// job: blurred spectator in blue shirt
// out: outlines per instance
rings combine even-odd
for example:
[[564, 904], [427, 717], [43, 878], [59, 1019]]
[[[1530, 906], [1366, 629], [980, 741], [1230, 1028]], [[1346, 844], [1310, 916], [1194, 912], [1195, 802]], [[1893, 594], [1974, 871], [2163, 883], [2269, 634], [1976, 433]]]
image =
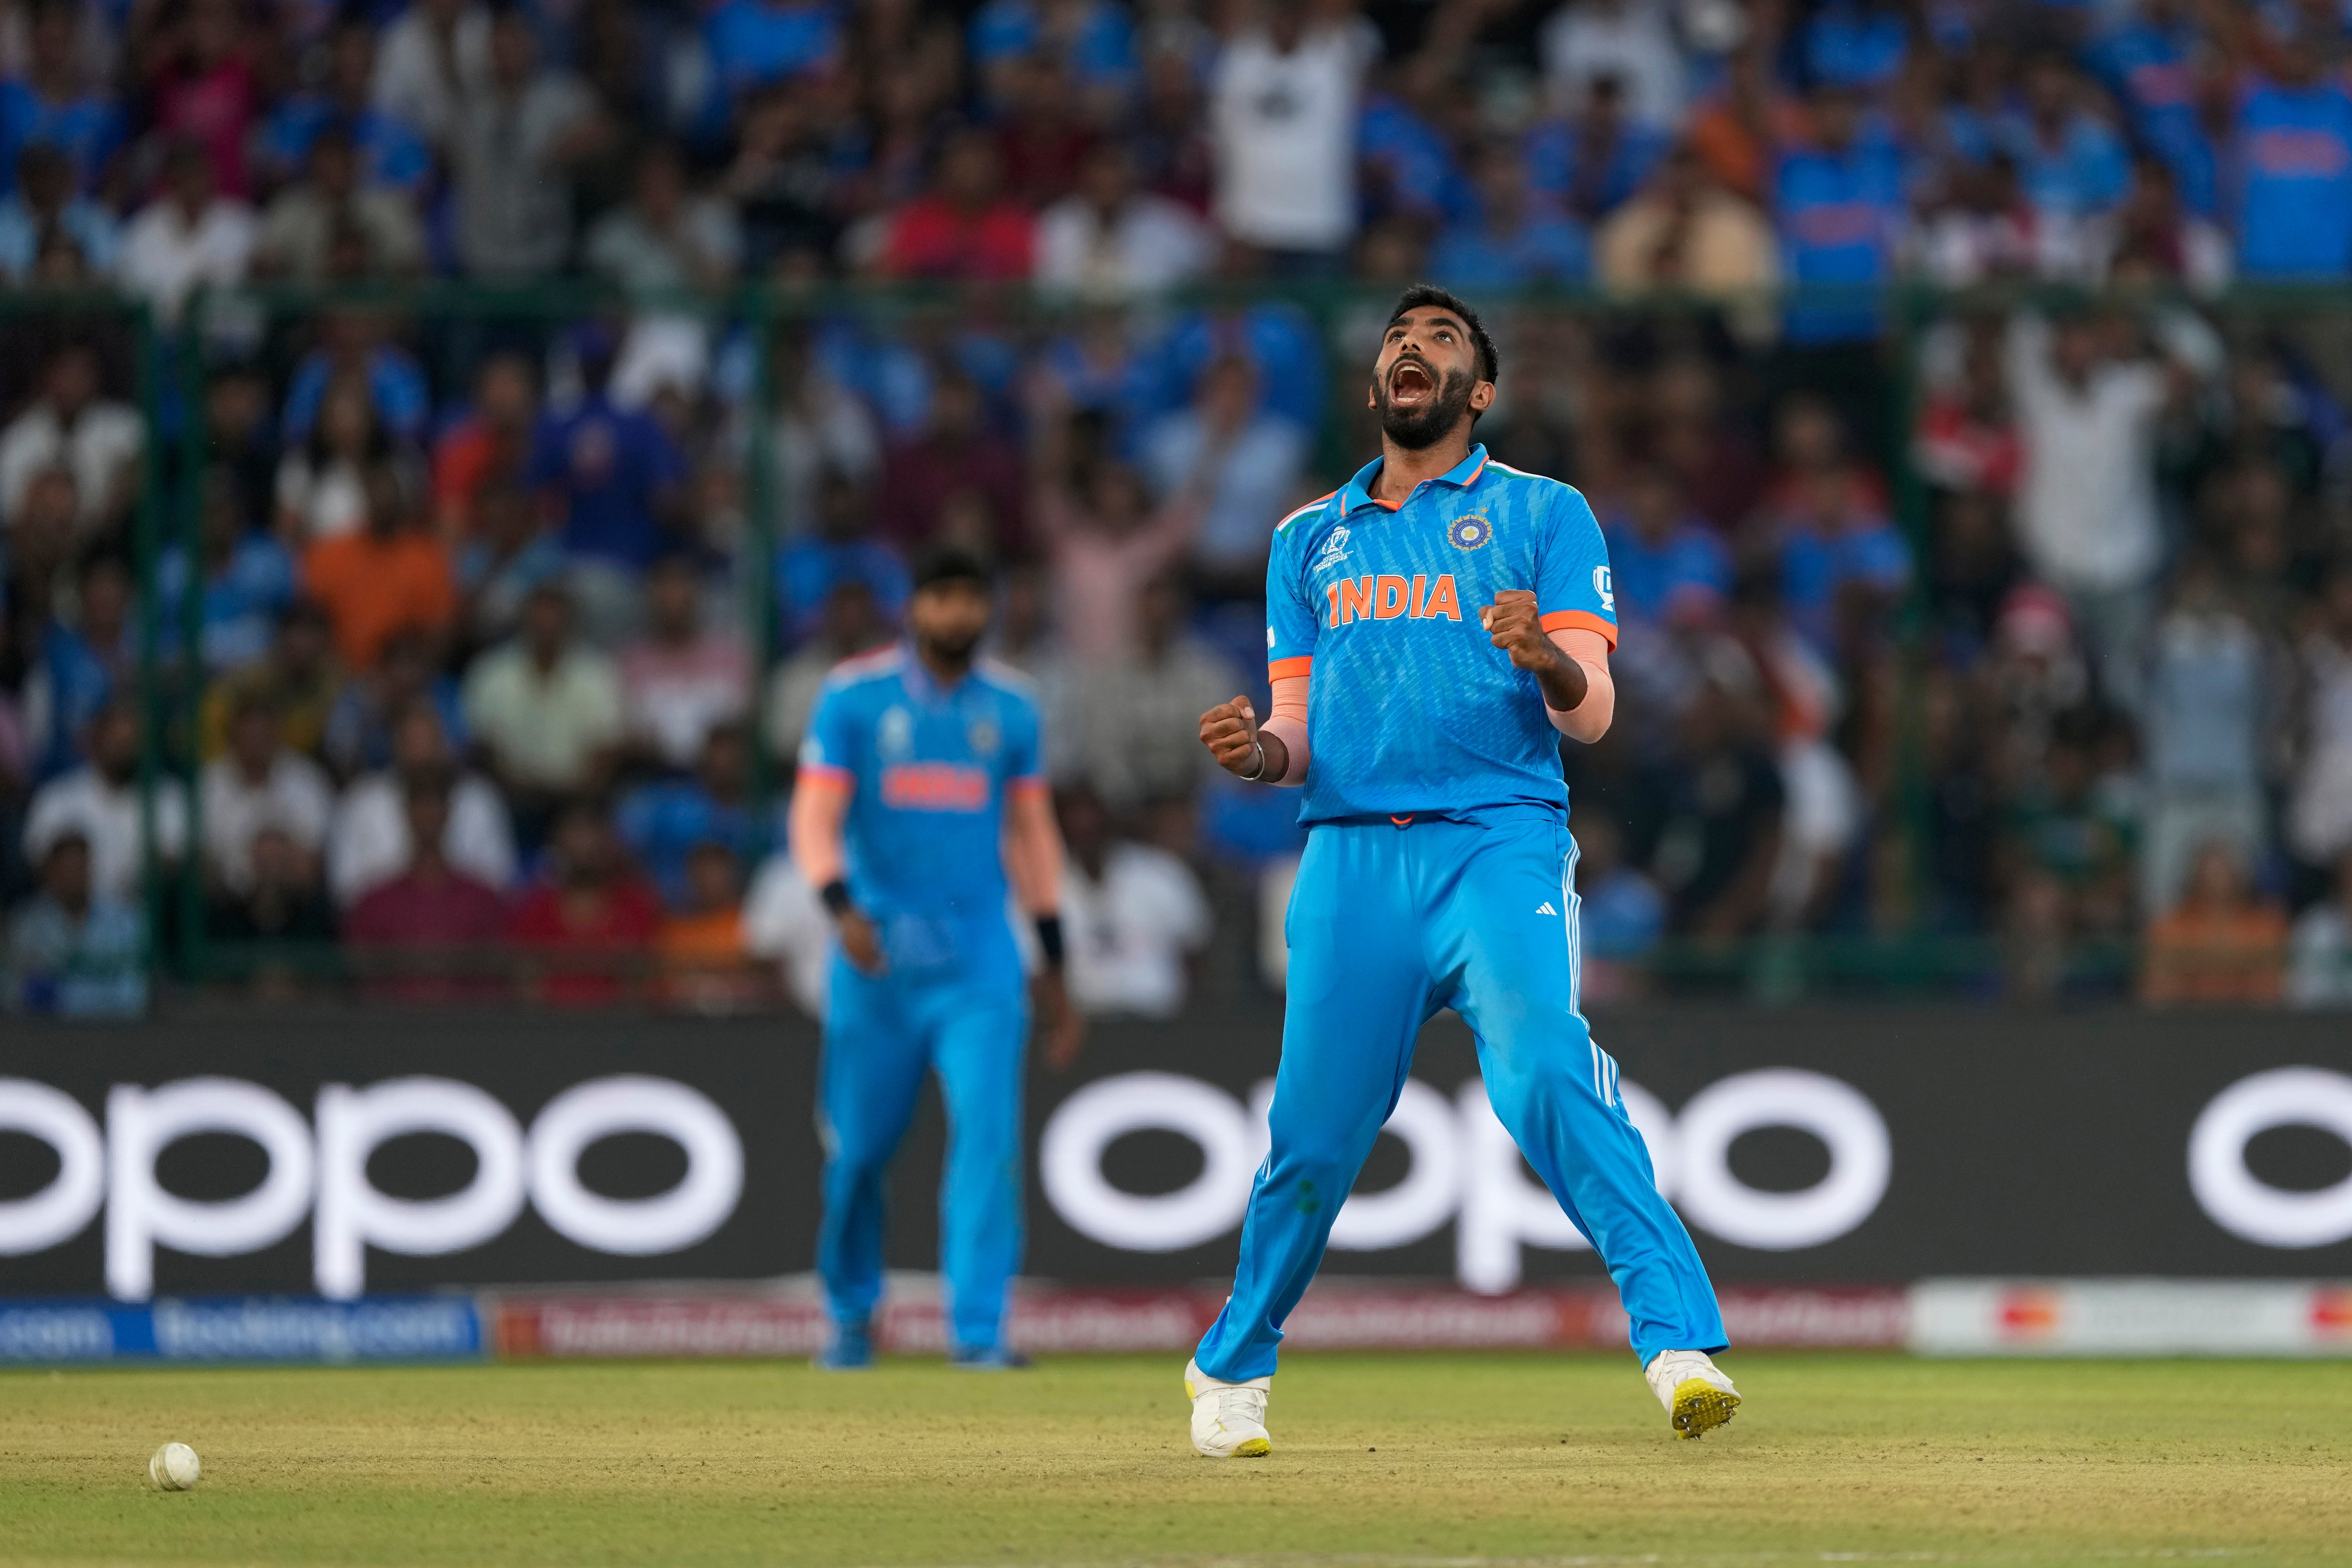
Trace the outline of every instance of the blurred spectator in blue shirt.
[[608, 396], [607, 384], [613, 364], [613, 344], [601, 328], [582, 332], [576, 344], [585, 395], [570, 412], [542, 415], [526, 469], [527, 482], [541, 495], [560, 518], [559, 540], [570, 555], [640, 571], [660, 554], [672, 536], [682, 486], [688, 476], [687, 462], [659, 422], [644, 411], [618, 409]]
[[2200, 214], [2210, 215], [2218, 198], [2216, 158], [2200, 113], [2198, 58], [2204, 47], [2200, 31], [2190, 19], [2186, 0], [2141, 0], [2124, 20], [2095, 40], [2086, 52], [2087, 63], [2123, 105], [2135, 136], [2172, 169], [2184, 204]]
[[429, 389], [418, 362], [399, 346], [383, 340], [383, 322], [375, 314], [358, 310], [341, 310], [327, 316], [320, 325], [321, 342], [299, 363], [290, 380], [281, 423], [284, 440], [290, 444], [303, 442], [310, 434], [328, 387], [346, 371], [364, 381], [376, 417], [389, 434], [405, 443], [422, 434], [432, 407]]
[[795, 542], [778, 556], [775, 568], [784, 637], [795, 645], [818, 632], [836, 589], [846, 581], [863, 584], [884, 616], [895, 623], [910, 591], [908, 567], [896, 550], [869, 532], [866, 499], [852, 478], [833, 471], [819, 481], [816, 532]]
[[1781, 593], [1789, 622], [1819, 653], [1833, 655], [1853, 635], [1875, 631], [1880, 614], [1907, 584], [1911, 567], [1910, 549], [1887, 515], [1883, 485], [1874, 475], [1849, 456], [1838, 416], [1825, 401], [1801, 393], [1790, 399], [1779, 415], [1778, 446], [1783, 472], [1767, 504], [1764, 518], [1780, 566]]
[[17, 285], [29, 282], [40, 244], [46, 234], [54, 230], [73, 241], [92, 274], [110, 272], [121, 247], [121, 225], [102, 205], [75, 191], [72, 168], [64, 151], [54, 143], [36, 142], [25, 148], [16, 160], [16, 187], [0, 204], [0, 273]]
[[1582, 282], [1592, 271], [1592, 247], [1582, 225], [1527, 188], [1527, 167], [1508, 143], [1494, 143], [1477, 155], [1477, 214], [1453, 225], [1430, 250], [1430, 274], [1455, 289], [1511, 289], [1536, 282]]
[[1358, 152], [1365, 170], [1364, 196], [1374, 216], [1402, 214], [1433, 224], [1462, 221], [1472, 216], [1475, 204], [1454, 150], [1465, 140], [1457, 122], [1466, 109], [1475, 119], [1476, 95], [1436, 51], [1424, 51], [1397, 68], [1391, 88], [1369, 93], [1359, 120]]
[[1651, 464], [1636, 470], [1622, 486], [1623, 506], [1607, 519], [1603, 531], [1619, 617], [1623, 624], [1694, 625], [1708, 623], [1718, 617], [1733, 580], [1730, 557], [1717, 531], [1688, 508], [1680, 484], [1671, 470]]
[[1886, 88], [1899, 76], [1910, 52], [1911, 26], [1901, 7], [1876, 0], [1827, 0], [1802, 26], [1798, 41], [1807, 79], [1813, 83], [1875, 90]]
[[453, 754], [463, 754], [467, 743], [458, 683], [436, 664], [433, 638], [419, 629], [398, 631], [385, 641], [375, 669], [346, 685], [329, 711], [322, 747], [325, 760], [338, 778], [348, 780], [396, 765], [400, 727], [414, 709], [427, 709], [437, 718], [438, 733]]
[[2083, 219], [2108, 210], [2123, 199], [2130, 182], [2130, 167], [2127, 151], [2118, 134], [2084, 105], [2083, 81], [2064, 57], [2048, 54], [2035, 60], [2027, 73], [2023, 110], [2005, 117], [1999, 129], [2000, 144], [2016, 161], [2023, 193], [2042, 219]]
[[257, 151], [264, 170], [278, 180], [289, 178], [305, 164], [311, 143], [329, 125], [338, 126], [349, 136], [358, 154], [362, 183], [415, 193], [423, 186], [432, 169], [432, 153], [416, 130], [373, 104], [373, 94], [376, 58], [374, 26], [363, 15], [347, 14], [335, 26], [329, 54], [329, 74], [322, 91], [296, 94], [286, 99], [261, 126]]
[[0, 181], [12, 176], [20, 150], [36, 143], [54, 144], [66, 153], [79, 191], [92, 193], [126, 136], [124, 118], [116, 101], [87, 81], [82, 47], [82, 9], [74, 0], [41, 0], [31, 7], [25, 72], [0, 81]]
[[991, 0], [971, 15], [967, 43], [971, 63], [981, 74], [990, 100], [1001, 103], [1006, 96], [1003, 78], [1008, 67], [1045, 51], [1058, 57], [1066, 66], [1081, 93], [1098, 103], [1117, 104], [1133, 89], [1137, 67], [1134, 28], [1126, 7], [1110, 0], [1083, 0], [1076, 5], [1041, 5], [1034, 0]]
[[1664, 894], [1648, 876], [1624, 862], [1624, 835], [1617, 821], [1605, 812], [1590, 813], [1577, 830], [1575, 935], [1583, 966], [1583, 995], [1593, 1000], [1622, 1000], [1639, 989], [1638, 962], [1653, 953], [1664, 934], [1668, 912]]
[[1540, 282], [1570, 283], [1582, 281], [1591, 272], [1591, 247], [1583, 227], [1528, 190], [1524, 164], [1514, 148], [1499, 141], [1480, 152], [1475, 162], [1476, 214], [1457, 222], [1440, 236], [1430, 256], [1430, 271], [1439, 281], [1458, 289], [1507, 288]]
[[[297, 574], [294, 558], [272, 534], [249, 527], [253, 507], [232, 470], [217, 465], [205, 473], [199, 537], [202, 606], [199, 632], [200, 656], [208, 672], [222, 672], [257, 664], [268, 655], [280, 615], [296, 597]], [[176, 542], [165, 549], [157, 563], [156, 588], [163, 649], [175, 652], [179, 646], [179, 615], [186, 595], [188, 565], [185, 549]]]
[[1601, 76], [1587, 88], [1581, 107], [1570, 117], [1545, 120], [1528, 133], [1523, 148], [1528, 183], [1568, 212], [1588, 223], [1596, 221], [1638, 191], [1671, 143], [1666, 132], [1631, 119], [1625, 111], [1623, 88], [1618, 78]]
[[745, 731], [740, 724], [716, 725], [707, 735], [693, 775], [642, 786], [623, 799], [616, 813], [617, 831], [672, 909], [688, 905], [688, 861], [697, 846], [716, 842], [733, 852], [739, 862], [758, 861], [778, 839], [753, 807], [748, 787], [749, 749]]
[[842, 17], [838, 7], [823, 0], [727, 0], [709, 14], [706, 26], [706, 42], [722, 86], [730, 97], [739, 97], [750, 89], [831, 67], [837, 59], [841, 47]]
[[[1864, 126], [1863, 102], [1849, 89], [1831, 89], [1815, 92], [1807, 104], [1812, 134], [1809, 143], [1782, 150], [1773, 183], [1787, 281], [1799, 286], [1874, 286], [1887, 281], [1906, 210], [1902, 161], [1892, 141], [1875, 127]], [[1867, 304], [1804, 306], [1790, 310], [1785, 326], [1790, 340], [1800, 344], [1828, 344], [1875, 338], [1879, 314]]]
[[550, 534], [535, 498], [515, 483], [496, 480], [475, 495], [470, 529], [456, 554], [454, 567], [461, 601], [460, 625], [466, 642], [477, 649], [499, 643], [517, 632], [524, 603], [539, 587], [561, 580], [568, 566], [562, 548]]
[[83, 763], [86, 731], [116, 696], [130, 690], [136, 650], [130, 624], [133, 586], [128, 565], [117, 556], [102, 555], [85, 564], [80, 576], [80, 612], [73, 626], [52, 619], [40, 632], [37, 662], [26, 682], [26, 725], [37, 783], [67, 773]]
[[40, 891], [9, 922], [5, 956], [5, 1010], [86, 1019], [134, 1017], [144, 1011], [147, 998], [142, 921], [134, 907], [92, 888], [90, 841], [83, 832], [70, 828], [51, 841], [40, 860]]
[[1265, 299], [1233, 310], [1196, 311], [1180, 319], [1155, 357], [1147, 415], [1172, 412], [1193, 401], [1212, 367], [1223, 359], [1237, 356], [1249, 365], [1266, 411], [1310, 430], [1320, 426], [1328, 403], [1321, 335], [1314, 321], [1288, 299]]
[[2281, 51], [2267, 80], [2258, 80], [2241, 102], [2236, 124], [2234, 155], [2241, 184], [2236, 211], [2240, 270], [2248, 278], [2341, 277], [2352, 265], [2352, 99], [2336, 81], [2322, 77], [2320, 59], [2307, 50]]

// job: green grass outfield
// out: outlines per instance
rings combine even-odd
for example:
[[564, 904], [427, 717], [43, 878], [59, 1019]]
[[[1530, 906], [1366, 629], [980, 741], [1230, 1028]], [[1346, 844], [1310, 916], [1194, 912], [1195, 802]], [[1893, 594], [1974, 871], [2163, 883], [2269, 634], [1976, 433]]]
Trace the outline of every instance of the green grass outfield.
[[[55, 1564], [1204, 1564], [1689, 1563], [1871, 1561], [2105, 1563], [2196, 1554], [2238, 1563], [2352, 1563], [2352, 1364], [1919, 1362], [1895, 1356], [1755, 1354], [1726, 1358], [1748, 1398], [1738, 1420], [1701, 1442], [1675, 1441], [1629, 1359], [1496, 1354], [1299, 1354], [1276, 1382], [1271, 1458], [1218, 1463], [1194, 1458], [1186, 1442], [1179, 1357], [1056, 1359], [1024, 1375], [966, 1375], [921, 1360], [838, 1376], [784, 1364], [526, 1364], [459, 1368], [33, 1372], [0, 1374], [0, 1563]], [[165, 1496], [146, 1487], [146, 1456], [169, 1438], [192, 1443], [205, 1467], [195, 1492]]]

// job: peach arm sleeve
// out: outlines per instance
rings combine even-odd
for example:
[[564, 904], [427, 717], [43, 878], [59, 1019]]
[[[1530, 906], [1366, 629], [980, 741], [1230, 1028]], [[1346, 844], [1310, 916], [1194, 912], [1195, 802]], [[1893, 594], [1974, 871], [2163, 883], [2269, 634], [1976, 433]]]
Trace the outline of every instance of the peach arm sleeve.
[[1055, 815], [1050, 790], [1043, 779], [1019, 779], [1013, 783], [1007, 797], [1002, 851], [1006, 873], [1023, 911], [1034, 917], [1058, 914], [1066, 853]]
[[[1260, 734], [1274, 736], [1282, 740], [1288, 753], [1285, 772], [1264, 781], [1279, 786], [1293, 787], [1305, 783], [1310, 759], [1307, 724], [1310, 674], [1303, 667], [1297, 673], [1276, 675], [1271, 682], [1271, 712], [1260, 727]], [[1307, 661], [1301, 659], [1289, 662], [1303, 666]]]
[[1573, 711], [1562, 713], [1546, 706], [1547, 716], [1555, 729], [1580, 742], [1592, 743], [1605, 735], [1613, 720], [1615, 691], [1608, 662], [1610, 643], [1597, 632], [1573, 627], [1561, 627], [1548, 633], [1555, 645], [1583, 667], [1589, 684], [1585, 698]]
[[845, 873], [843, 829], [854, 790], [848, 775], [836, 769], [804, 765], [801, 769], [790, 807], [788, 829], [793, 862], [810, 887], [819, 891]]

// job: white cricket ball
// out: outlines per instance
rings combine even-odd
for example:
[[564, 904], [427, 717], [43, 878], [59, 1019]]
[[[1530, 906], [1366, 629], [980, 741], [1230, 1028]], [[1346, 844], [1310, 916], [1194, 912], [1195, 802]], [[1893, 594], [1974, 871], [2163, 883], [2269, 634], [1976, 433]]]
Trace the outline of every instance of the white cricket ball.
[[195, 1452], [184, 1443], [170, 1442], [160, 1447], [151, 1458], [149, 1470], [150, 1478], [157, 1487], [167, 1491], [185, 1490], [195, 1486], [201, 1473], [200, 1461]]

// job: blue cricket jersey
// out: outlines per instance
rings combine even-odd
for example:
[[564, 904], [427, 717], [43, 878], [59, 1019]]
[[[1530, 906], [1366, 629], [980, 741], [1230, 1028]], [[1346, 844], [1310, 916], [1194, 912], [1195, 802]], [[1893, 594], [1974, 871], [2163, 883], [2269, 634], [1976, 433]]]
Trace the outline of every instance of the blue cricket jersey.
[[1292, 514], [1276, 528], [1267, 573], [1269, 670], [1273, 678], [1309, 674], [1309, 763], [1300, 821], [1407, 815], [1469, 816], [1489, 808], [1532, 804], [1564, 810], [1567, 800], [1557, 742], [1536, 676], [1515, 667], [1480, 625], [1480, 614], [1503, 589], [1533, 590], [1545, 630], [1580, 626], [1616, 643], [1617, 619], [1606, 551], [1592, 509], [1575, 488], [1493, 462], [1480, 444], [1456, 467], [1395, 505], [1370, 498], [1381, 459], [1366, 466], [1342, 489]]
[[898, 646], [846, 662], [829, 675], [811, 718], [799, 758], [803, 774], [836, 776], [854, 789], [845, 829], [848, 883], [856, 903], [883, 927], [887, 944], [896, 917], [1003, 920], [1008, 894], [1001, 846], [1006, 796], [1016, 788], [1043, 787], [1041, 717], [1024, 677], [984, 659], [952, 687], [942, 688], [908, 648]]
[[2249, 278], [2336, 277], [2352, 268], [2352, 98], [2332, 81], [2296, 90], [2265, 84], [2248, 93], [2241, 106], [2237, 125], [2239, 267]]

